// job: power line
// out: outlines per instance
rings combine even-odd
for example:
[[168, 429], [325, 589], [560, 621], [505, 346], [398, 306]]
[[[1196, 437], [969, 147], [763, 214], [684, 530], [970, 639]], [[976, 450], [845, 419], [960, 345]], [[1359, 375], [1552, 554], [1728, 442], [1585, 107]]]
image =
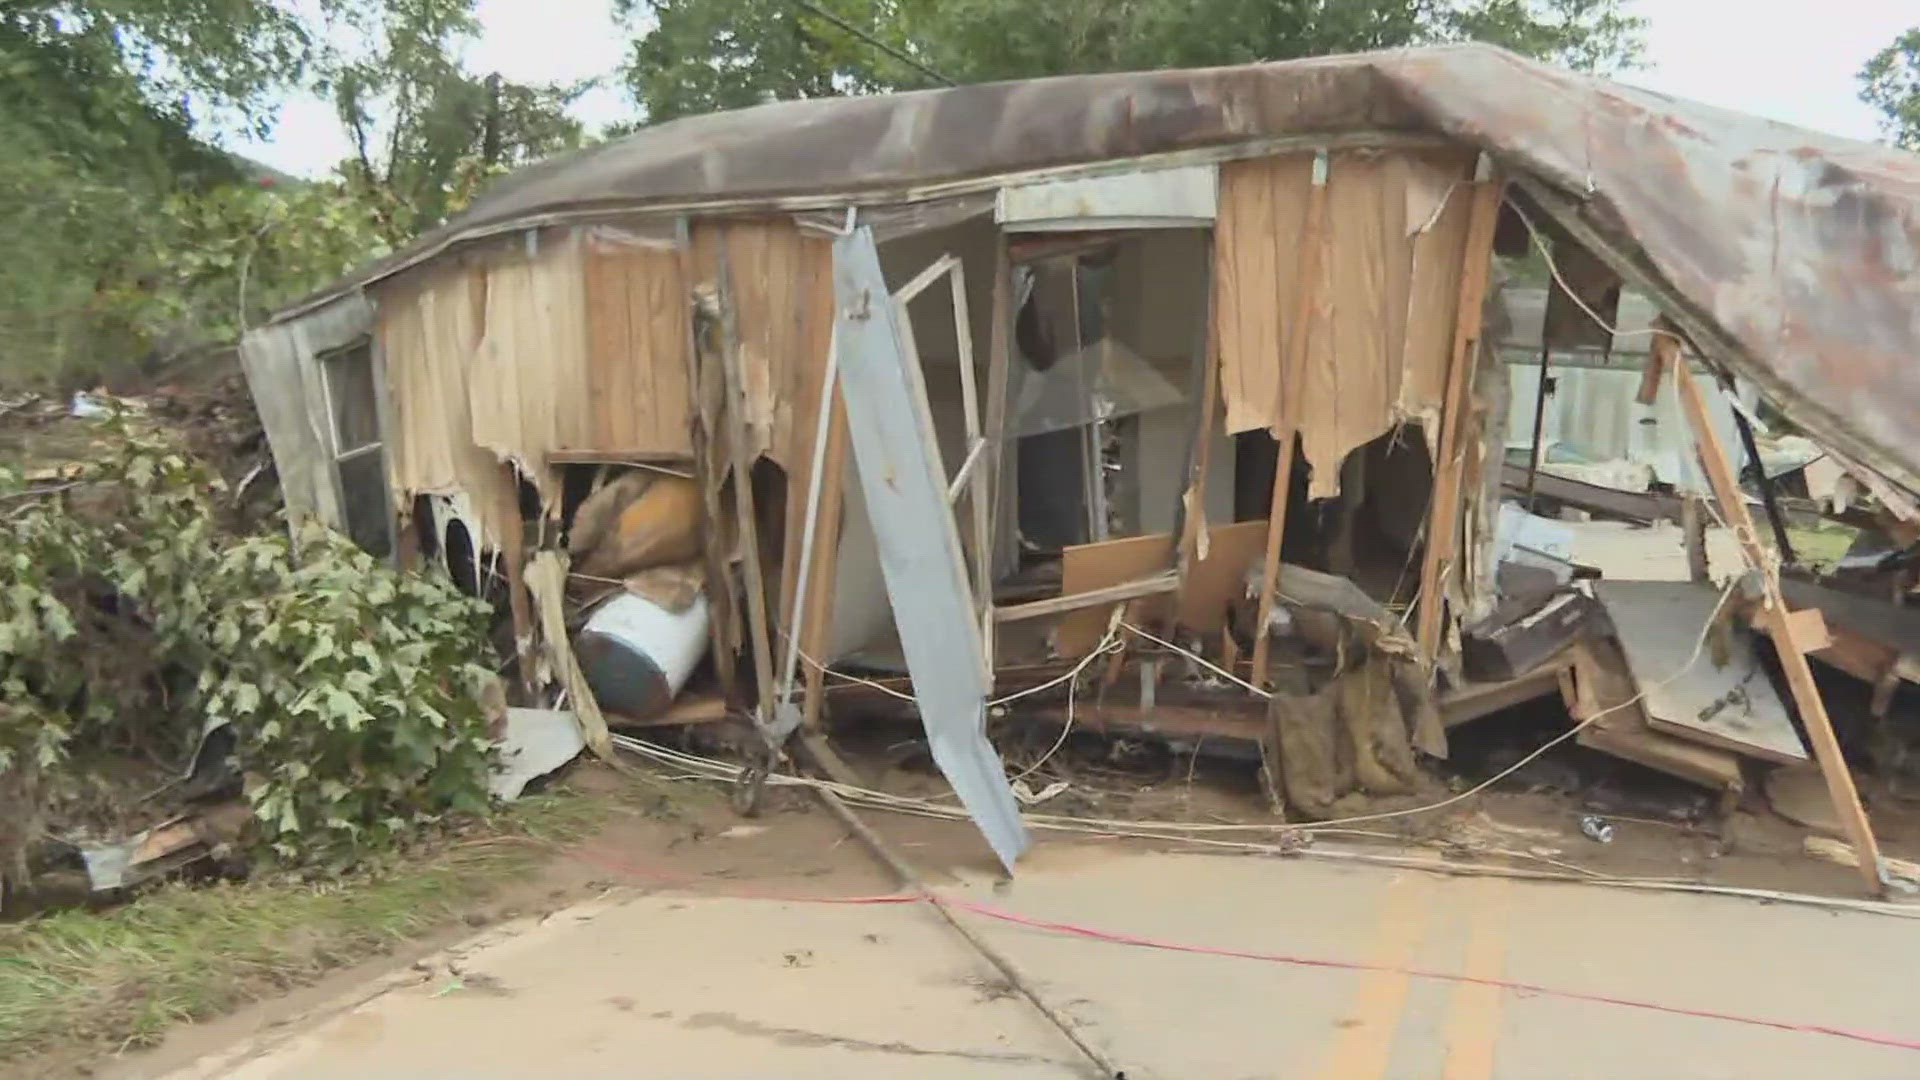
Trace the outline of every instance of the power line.
[[955, 81], [934, 70], [905, 53], [893, 47], [828, 11], [824, 10], [805, 0], [791, 0], [795, 7], [828, 21], [879, 50], [935, 80], [948, 86], [958, 85]]

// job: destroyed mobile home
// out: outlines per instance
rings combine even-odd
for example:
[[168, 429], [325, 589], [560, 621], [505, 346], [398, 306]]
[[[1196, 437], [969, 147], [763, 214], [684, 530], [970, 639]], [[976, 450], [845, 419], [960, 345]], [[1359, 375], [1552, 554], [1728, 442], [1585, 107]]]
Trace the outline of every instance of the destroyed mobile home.
[[[1735, 796], [1763, 764], [1816, 763], [1865, 876], [1878, 889], [1876, 850], [1807, 658], [1872, 682], [1882, 709], [1920, 640], [1897, 596], [1845, 593], [1785, 574], [1740, 483], [1758, 399], [1844, 470], [1854, 516], [1906, 545], [1915, 540], [1920, 476], [1919, 161], [1909, 156], [1659, 97], [1474, 45], [1208, 70], [1069, 77], [865, 98], [792, 102], [673, 122], [521, 172], [450, 224], [249, 333], [242, 354], [293, 515], [326, 522], [405, 565], [441, 560], [466, 587], [506, 598], [523, 693], [564, 694], [593, 746], [608, 729], [748, 715], [769, 746], [886, 708], [917, 711], [937, 765], [1008, 866], [1028, 844], [1016, 800], [987, 732], [987, 716], [1257, 745], [1275, 803], [1309, 820], [1415, 787], [1422, 758], [1445, 758], [1449, 729], [1519, 701], [1563, 697], [1581, 743]], [[1653, 305], [1637, 397], [1686, 425], [1660, 493], [1626, 493], [1508, 458], [1510, 400], [1500, 260], [1539, 251], [1553, 274], [1541, 355], [1612, 340], [1622, 287]], [[1730, 584], [1599, 580], [1549, 550], [1553, 525], [1501, 500], [1516, 489], [1618, 516], [1668, 504], [1719, 518], [1740, 538], [1744, 565], [1715, 568]], [[1774, 639], [1784, 682], [1753, 678], [1751, 626]], [[1760, 521], [1782, 512], [1762, 469]]]

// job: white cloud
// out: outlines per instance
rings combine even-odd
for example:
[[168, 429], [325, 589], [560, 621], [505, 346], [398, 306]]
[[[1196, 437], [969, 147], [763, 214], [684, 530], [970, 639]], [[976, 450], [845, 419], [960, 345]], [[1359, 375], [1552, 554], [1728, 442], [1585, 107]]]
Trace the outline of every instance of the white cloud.
[[1624, 80], [1656, 91], [1854, 138], [1878, 138], [1878, 113], [1859, 100], [1856, 73], [1868, 58], [1906, 29], [1920, 24], [1920, 6], [1909, 0], [1651, 0], [1633, 0], [1633, 9], [1648, 20], [1647, 70], [1630, 73]]
[[[601, 77], [603, 84], [587, 92], [571, 110], [593, 130], [628, 117], [633, 111], [614, 75], [629, 43], [624, 30], [614, 24], [608, 0], [480, 0], [477, 10], [483, 33], [463, 52], [470, 71], [497, 72], [509, 80], [524, 82], [568, 82]], [[301, 93], [282, 106], [276, 126], [265, 140], [236, 139], [231, 148], [290, 174], [321, 176], [353, 151], [329, 103], [311, 95]]]

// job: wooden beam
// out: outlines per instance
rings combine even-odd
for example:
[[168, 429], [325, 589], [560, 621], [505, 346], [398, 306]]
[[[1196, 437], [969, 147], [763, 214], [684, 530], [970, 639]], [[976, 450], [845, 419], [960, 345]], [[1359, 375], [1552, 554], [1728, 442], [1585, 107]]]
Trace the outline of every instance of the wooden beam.
[[951, 254], [945, 254], [925, 268], [905, 285], [893, 293], [893, 300], [903, 307], [914, 299], [921, 292], [928, 288], [944, 274], [960, 265], [959, 259]]
[[970, 449], [949, 484], [946, 497], [950, 507], [956, 504], [962, 492], [967, 490], [980, 462], [984, 455], [986, 444], [984, 440], [975, 438]]
[[992, 606], [995, 549], [1000, 535], [996, 520], [1002, 506], [1004, 437], [1009, 386], [1013, 323], [1016, 314], [1013, 309], [1011, 267], [1005, 233], [997, 233], [994, 260], [984, 427], [981, 435], [986, 444], [980, 483], [990, 504], [986, 507], [988, 541], [985, 549], [988, 584], [983, 585], [982, 642], [990, 689], [994, 682], [996, 646]]
[[613, 464], [634, 466], [667, 475], [689, 478], [694, 476], [695, 462], [685, 454], [672, 453], [631, 452], [587, 450], [582, 451], [552, 450], [545, 455], [548, 466], [576, 464], [597, 465]]
[[722, 337], [720, 359], [726, 393], [723, 421], [726, 431], [743, 568], [760, 724], [773, 724], [775, 687], [771, 650], [772, 632], [768, 614], [766, 581], [763, 572], [751, 478], [751, 459], [745, 422], [746, 393], [741, 362], [741, 349], [727, 247], [723, 243], [718, 252], [719, 317]]
[[1776, 652], [1820, 766], [1836, 815], [1847, 833], [1870, 895], [1883, 894], [1878, 848], [1809, 665], [1802, 637], [1805, 628], [1790, 615], [1782, 593], [1775, 561], [1761, 546], [1750, 512], [1740, 492], [1731, 461], [1711, 421], [1705, 401], [1692, 372], [1683, 364], [1674, 364], [1674, 375], [1711, 487], [1739, 542], [1746, 562], [1760, 577], [1765, 607], [1761, 617], [1767, 620], [1777, 647]]
[[1438, 656], [1443, 614], [1446, 605], [1444, 580], [1454, 559], [1461, 505], [1460, 489], [1466, 462], [1460, 433], [1481, 331], [1482, 313], [1491, 261], [1493, 234], [1506, 181], [1494, 173], [1489, 159], [1483, 155], [1478, 165], [1471, 206], [1457, 306], [1453, 347], [1450, 359], [1435, 464], [1435, 475], [1420, 582], [1416, 641], [1421, 656], [1430, 666]]
[[1660, 383], [1667, 373], [1678, 361], [1678, 348], [1677, 339], [1665, 333], [1653, 335], [1641, 382], [1635, 396], [1635, 403], [1645, 406], [1650, 406], [1656, 403]]
[[1316, 153], [1297, 257], [1296, 292], [1292, 323], [1278, 383], [1280, 399], [1276, 412], [1277, 422], [1271, 433], [1278, 445], [1270, 508], [1252, 657], [1252, 681], [1263, 686], [1268, 683], [1266, 669], [1271, 636], [1268, 629], [1276, 596], [1281, 546], [1285, 531], [1298, 426], [1298, 406], [1304, 385], [1308, 343], [1320, 300], [1319, 263], [1324, 240], [1329, 162], [1327, 150]]
[[[826, 445], [820, 466], [823, 470], [805, 610], [800, 614], [800, 651], [822, 664], [836, 582], [848, 437], [847, 420], [837, 386], [829, 387], [825, 404], [832, 409]], [[804, 684], [803, 727], [808, 730], [818, 730], [822, 711], [824, 671], [802, 659]]]
[[[721, 348], [712, 341], [718, 314], [704, 311], [706, 299], [696, 284], [702, 280], [695, 260], [694, 241], [684, 217], [675, 224], [682, 279], [689, 289], [685, 361], [688, 366], [690, 437], [696, 475], [702, 490], [702, 550], [708, 571], [709, 621], [711, 656], [724, 699], [738, 701], [735, 645], [737, 612], [730, 566], [726, 554], [726, 535], [720, 489], [726, 473], [726, 455], [716, 429], [725, 406], [724, 380], [716, 353]], [[723, 230], [714, 241], [716, 246], [726, 244]]]
[[993, 620], [998, 623], [1021, 621], [1149, 596], [1176, 592], [1179, 583], [1177, 573], [1169, 571], [1155, 576], [1090, 591], [993, 609]]

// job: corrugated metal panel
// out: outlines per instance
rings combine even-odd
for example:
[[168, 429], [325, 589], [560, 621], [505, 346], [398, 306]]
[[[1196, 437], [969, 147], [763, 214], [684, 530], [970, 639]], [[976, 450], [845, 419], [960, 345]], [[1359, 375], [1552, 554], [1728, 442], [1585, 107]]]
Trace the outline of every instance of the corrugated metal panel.
[[945, 496], [946, 486], [921, 371], [906, 355], [894, 305], [885, 284], [871, 232], [862, 228], [834, 242], [835, 326], [850, 439], [899, 636], [933, 758], [1003, 864], [1010, 869], [1029, 842], [1000, 760], [984, 733], [987, 680], [984, 649], [955, 522]]

